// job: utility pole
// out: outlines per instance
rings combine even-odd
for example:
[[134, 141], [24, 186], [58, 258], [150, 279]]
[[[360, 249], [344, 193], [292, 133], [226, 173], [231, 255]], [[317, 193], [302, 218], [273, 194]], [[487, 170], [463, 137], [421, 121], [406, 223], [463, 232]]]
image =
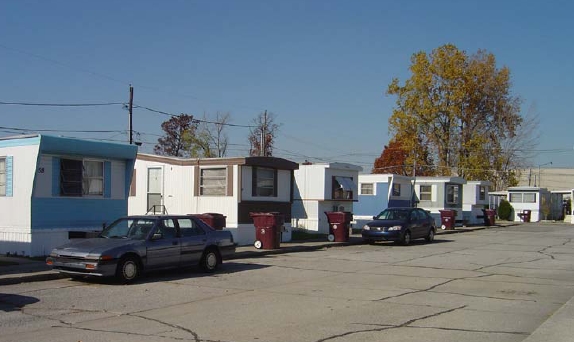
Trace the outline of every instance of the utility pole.
[[132, 117], [133, 103], [133, 88], [131, 84], [130, 83], [129, 92], [129, 108], [128, 106], [129, 114], [129, 145], [133, 144], [133, 121]]
[[261, 128], [261, 140], [260, 144], [261, 144], [260, 152], [260, 156], [267, 156], [266, 149], [266, 140], [267, 120], [267, 110], [265, 110], [264, 115], [264, 120], [263, 124]]

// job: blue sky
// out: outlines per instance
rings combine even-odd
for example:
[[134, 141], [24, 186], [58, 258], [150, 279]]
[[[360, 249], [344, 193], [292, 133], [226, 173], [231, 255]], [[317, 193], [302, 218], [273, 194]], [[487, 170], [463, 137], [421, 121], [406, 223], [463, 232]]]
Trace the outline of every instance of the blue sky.
[[[573, 44], [574, 26], [571, 22], [574, 5], [568, 1], [458, 1], [454, 0], [414, 1], [305, 1], [301, 0], [189, 1], [0, 1], [0, 102], [81, 103], [127, 102], [129, 83], [134, 86], [134, 103], [173, 114], [188, 113], [198, 117], [230, 112], [233, 124], [246, 125], [265, 109], [274, 114], [281, 125], [274, 155], [297, 161], [305, 160], [354, 163], [363, 166], [367, 172], [388, 141], [388, 121], [395, 103], [395, 97], [384, 95], [391, 78], [408, 79], [411, 54], [451, 43], [470, 53], [484, 48], [496, 56], [499, 66], [508, 66], [512, 73], [513, 93], [523, 99], [523, 114], [533, 110], [540, 116], [540, 142], [531, 165], [536, 166], [552, 161], [552, 167], [574, 167], [574, 142], [571, 138], [574, 88]], [[126, 141], [128, 122], [127, 112], [121, 105], [65, 108], [0, 105], [1, 127], [79, 131], [95, 130], [114, 131], [107, 133], [58, 132], [54, 134]], [[134, 127], [143, 143], [141, 151], [151, 152], [167, 116], [135, 108]], [[247, 155], [247, 128], [229, 127], [230, 155]], [[0, 136], [14, 135], [13, 131], [0, 128]]]

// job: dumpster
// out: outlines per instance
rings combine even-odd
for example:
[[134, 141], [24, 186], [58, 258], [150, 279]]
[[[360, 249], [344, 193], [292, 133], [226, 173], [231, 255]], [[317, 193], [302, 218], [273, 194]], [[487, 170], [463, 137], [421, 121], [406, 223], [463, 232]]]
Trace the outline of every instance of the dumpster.
[[222, 214], [216, 213], [205, 213], [201, 214], [194, 214], [190, 215], [200, 219], [205, 223], [213, 228], [217, 230], [222, 230], [225, 226], [226, 228], [226, 218], [227, 217]]
[[456, 210], [439, 210], [441, 218], [441, 229], [445, 230], [453, 230], [455, 226], [456, 214], [457, 214]]
[[491, 209], [483, 209], [484, 217], [484, 222], [485, 226], [491, 226], [495, 225], [495, 219], [496, 211]]
[[256, 239], [253, 245], [258, 249], [276, 249], [280, 248], [281, 234], [284, 222], [284, 215], [278, 212], [250, 212], [250, 216], [252, 217], [256, 231]]
[[349, 239], [350, 223], [353, 219], [353, 216], [351, 212], [344, 212], [325, 212], [329, 223], [329, 231], [328, 240], [333, 242], [347, 242]]

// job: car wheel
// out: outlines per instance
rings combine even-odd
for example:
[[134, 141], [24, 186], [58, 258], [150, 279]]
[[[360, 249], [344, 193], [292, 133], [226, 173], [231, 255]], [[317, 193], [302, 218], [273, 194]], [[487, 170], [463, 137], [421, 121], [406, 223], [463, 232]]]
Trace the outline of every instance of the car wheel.
[[429, 232], [426, 238], [425, 239], [428, 243], [432, 243], [434, 241], [435, 231], [434, 233], [434, 228], [431, 228], [429, 231]]
[[201, 269], [205, 272], [211, 273], [215, 271], [221, 262], [219, 254], [216, 249], [212, 248], [209, 248], [204, 252], [202, 257], [200, 261], [200, 265]]
[[401, 240], [402, 245], [406, 246], [410, 244], [411, 242], [411, 235], [410, 231], [406, 230]]
[[118, 264], [116, 272], [116, 276], [118, 280], [124, 283], [129, 283], [136, 279], [139, 275], [141, 271], [140, 265], [138, 261], [135, 257], [131, 256], [123, 257]]

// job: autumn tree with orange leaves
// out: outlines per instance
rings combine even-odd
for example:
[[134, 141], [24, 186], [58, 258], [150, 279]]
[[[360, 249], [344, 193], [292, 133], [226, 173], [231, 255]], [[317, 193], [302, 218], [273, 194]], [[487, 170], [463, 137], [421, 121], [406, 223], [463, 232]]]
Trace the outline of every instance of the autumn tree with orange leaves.
[[[434, 169], [432, 166], [432, 160], [428, 151], [429, 150], [422, 150], [418, 155], [408, 153], [404, 147], [404, 143], [396, 139], [392, 139], [384, 148], [380, 157], [375, 160], [372, 173], [379, 174], [384, 174], [388, 173], [409, 176], [413, 175], [424, 176], [430, 176], [434, 175]], [[412, 171], [416, 164], [416, 171]]]

